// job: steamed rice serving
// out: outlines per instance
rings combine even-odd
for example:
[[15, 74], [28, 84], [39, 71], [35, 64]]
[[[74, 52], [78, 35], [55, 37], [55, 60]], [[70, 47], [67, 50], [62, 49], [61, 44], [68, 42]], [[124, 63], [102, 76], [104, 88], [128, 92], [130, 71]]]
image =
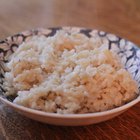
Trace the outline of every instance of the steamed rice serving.
[[77, 33], [73, 33], [69, 34], [64, 31], [58, 31], [53, 37], [35, 36], [26, 42], [22, 43], [12, 56], [7, 64], [9, 71], [5, 73], [5, 89], [7, 90], [6, 95], [17, 95], [13, 102], [20, 105], [34, 109], [43, 111], [47, 112], [51, 112], [64, 114], [71, 113], [84, 113], [97, 112], [106, 110], [111, 109], [115, 107], [120, 106], [131, 100], [135, 98], [138, 91], [138, 87], [136, 83], [132, 78], [130, 74], [125, 70], [123, 65], [120, 62], [119, 57], [108, 49], [106, 42], [98, 37], [89, 38], [82, 34]]

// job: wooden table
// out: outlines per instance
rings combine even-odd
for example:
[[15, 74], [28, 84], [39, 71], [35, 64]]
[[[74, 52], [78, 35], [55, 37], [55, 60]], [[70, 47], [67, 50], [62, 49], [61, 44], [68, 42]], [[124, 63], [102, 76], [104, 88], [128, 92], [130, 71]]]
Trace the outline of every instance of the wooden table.
[[[138, 0], [76, 0], [21, 0], [0, 0], [0, 39], [4, 38], [8, 36], [24, 30], [39, 27], [67, 26], [82, 26], [92, 28], [97, 28], [106, 31], [111, 32], [128, 39], [140, 45], [140, 1]], [[136, 140], [140, 139], [140, 104], [136, 105], [130, 109], [125, 113], [109, 121], [94, 125], [79, 127], [64, 127], [49, 125], [37, 122], [24, 117], [20, 115], [8, 107], [0, 103], [0, 140]]]

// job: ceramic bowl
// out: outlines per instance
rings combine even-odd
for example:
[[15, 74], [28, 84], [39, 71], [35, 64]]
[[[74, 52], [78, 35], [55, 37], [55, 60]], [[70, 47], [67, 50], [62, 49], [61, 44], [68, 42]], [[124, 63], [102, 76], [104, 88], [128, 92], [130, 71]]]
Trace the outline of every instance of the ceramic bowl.
[[59, 30], [65, 30], [70, 33], [73, 32], [79, 32], [86, 35], [88, 37], [98, 36], [107, 42], [107, 47], [111, 50], [117, 53], [121, 59], [121, 61], [125, 66], [125, 67], [131, 74], [133, 78], [137, 81], [140, 90], [140, 49], [133, 43], [125, 39], [119, 37], [115, 35], [101, 31], [90, 29], [74, 27], [61, 27], [59, 28], [55, 28], [41, 29], [43, 28], [33, 30], [25, 31], [9, 37], [4, 40], [0, 41], [0, 100], [4, 103], [25, 116], [38, 121], [50, 124], [59, 125], [76, 126], [81, 125], [85, 125], [97, 123], [108, 120], [122, 113], [140, 101], [140, 97], [138, 94], [138, 97], [122, 106], [106, 111], [94, 113], [80, 114], [63, 114], [49, 113], [28, 108], [12, 103], [12, 97], [7, 98], [4, 95], [5, 90], [3, 88], [3, 84], [4, 74], [6, 70], [4, 66], [5, 63], [7, 63], [10, 55], [15, 52], [15, 51], [22, 42], [26, 41], [31, 37], [35, 35], [42, 35], [46, 36], [46, 37], [55, 35], [55, 33]]

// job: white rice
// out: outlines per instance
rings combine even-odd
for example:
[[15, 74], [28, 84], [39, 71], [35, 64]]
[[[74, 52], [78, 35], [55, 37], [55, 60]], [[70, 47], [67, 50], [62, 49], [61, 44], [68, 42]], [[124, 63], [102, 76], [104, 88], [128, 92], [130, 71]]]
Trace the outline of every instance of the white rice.
[[9, 62], [7, 65], [10, 71], [5, 73], [5, 86], [7, 90], [7, 95], [17, 95], [14, 101], [14, 103], [27, 107], [48, 112], [60, 113], [64, 114], [69, 113], [86, 113], [102, 111], [114, 108], [115, 107], [120, 106], [129, 101], [135, 98], [138, 91], [138, 87], [136, 83], [128, 72], [124, 68], [121, 64], [118, 56], [109, 50], [108, 50], [106, 42], [101, 39], [97, 37], [89, 38], [82, 34], [75, 33], [69, 34], [64, 31], [58, 31], [55, 36], [47, 38], [43, 36], [36, 36], [32, 37], [29, 41], [22, 43], [16, 51], [11, 57]]

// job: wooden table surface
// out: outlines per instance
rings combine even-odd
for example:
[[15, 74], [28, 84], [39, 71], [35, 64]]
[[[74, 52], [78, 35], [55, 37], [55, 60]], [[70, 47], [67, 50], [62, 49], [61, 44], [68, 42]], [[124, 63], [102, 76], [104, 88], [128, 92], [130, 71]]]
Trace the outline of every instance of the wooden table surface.
[[[106, 31], [114, 33], [120, 36], [128, 39], [134, 42], [140, 46], [140, 0], [74, 0], [11, 0], [0, 0], [0, 38], [2, 39], [8, 36], [24, 30], [30, 29], [38, 27], [42, 27], [67, 26], [79, 26], [91, 28], [95, 28]], [[98, 124], [88, 126], [78, 127], [66, 127], [49, 125], [37, 122], [29, 119], [20, 115], [8, 107], [0, 103], [0, 140], [136, 140], [140, 139], [140, 103], [136, 105], [123, 114], [111, 120]]]

